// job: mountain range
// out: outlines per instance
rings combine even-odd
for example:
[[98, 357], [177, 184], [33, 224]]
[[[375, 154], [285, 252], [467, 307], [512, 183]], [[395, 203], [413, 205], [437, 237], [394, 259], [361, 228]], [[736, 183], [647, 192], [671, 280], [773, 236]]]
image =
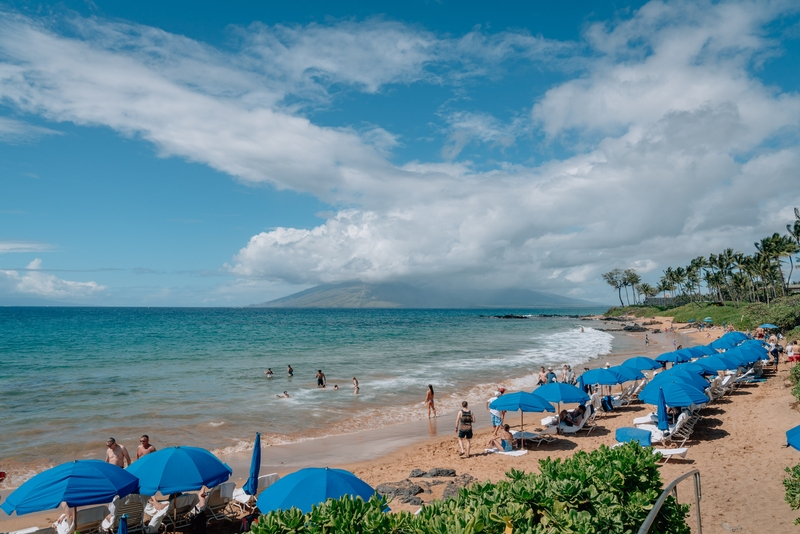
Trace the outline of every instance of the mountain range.
[[322, 308], [542, 308], [565, 307], [597, 307], [601, 304], [540, 291], [512, 288], [496, 290], [462, 290], [458, 291], [423, 288], [400, 282], [379, 283], [345, 282], [336, 284], [324, 284], [284, 297], [263, 303], [250, 305], [253, 307]]

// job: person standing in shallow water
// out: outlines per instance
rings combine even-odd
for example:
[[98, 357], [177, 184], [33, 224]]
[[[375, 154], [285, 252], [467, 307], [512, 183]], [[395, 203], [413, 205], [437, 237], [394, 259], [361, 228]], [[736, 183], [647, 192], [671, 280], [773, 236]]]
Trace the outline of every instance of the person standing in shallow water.
[[428, 418], [431, 418], [431, 411], [433, 411], [433, 417], [436, 418], [436, 410], [434, 402], [434, 393], [433, 386], [429, 383], [427, 392], [425, 401], [427, 406], [428, 412]]
[[287, 368], [287, 373], [289, 377], [292, 377], [293, 375], [293, 369], [291, 365], [288, 365]]
[[360, 389], [359, 383], [356, 377], [354, 375], [353, 380], [353, 384], [354, 394], [358, 394]]

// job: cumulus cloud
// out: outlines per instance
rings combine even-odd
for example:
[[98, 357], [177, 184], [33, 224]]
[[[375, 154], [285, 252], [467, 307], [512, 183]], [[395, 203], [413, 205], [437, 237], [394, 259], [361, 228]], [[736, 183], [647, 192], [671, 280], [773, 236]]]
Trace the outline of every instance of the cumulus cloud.
[[59, 300], [68, 300], [81, 299], [99, 294], [107, 290], [107, 287], [100, 285], [93, 281], [87, 282], [80, 282], [61, 279], [54, 275], [41, 272], [42, 260], [37, 258], [30, 262], [24, 271], [12, 270], [0, 270], [0, 287], [5, 286], [7, 294], [33, 296]]
[[[152, 28], [96, 20], [72, 19], [73, 34], [66, 36], [16, 14], [0, 16], [0, 98], [21, 112], [87, 125], [103, 125], [153, 143], [162, 153], [200, 162], [245, 181], [310, 193], [339, 208], [316, 228], [279, 228], [252, 236], [226, 268], [244, 279], [303, 284], [349, 280], [423, 279], [495, 287], [516, 285], [570, 289], [576, 284], [603, 285], [597, 274], [612, 267], [632, 267], [650, 273], [670, 263], [731, 246], [747, 249], [754, 236], [776, 232], [773, 215], [800, 201], [800, 187], [794, 175], [800, 156], [796, 140], [800, 117], [800, 96], [763, 84], [752, 68], [780, 51], [780, 43], [764, 36], [788, 4], [751, 2], [651, 2], [625, 19], [588, 27], [581, 43], [560, 43], [518, 32], [488, 33], [476, 30], [459, 37], [443, 37], [426, 30], [380, 19], [299, 26], [252, 26], [235, 30], [238, 49], [224, 51]], [[398, 133], [380, 125], [324, 127], [303, 115], [308, 109], [329, 104], [338, 85], [355, 92], [379, 93], [389, 85], [420, 83], [457, 85], [478, 77], [501, 76], [503, 63], [523, 60], [573, 73], [542, 95], [532, 95], [532, 112], [506, 125], [478, 106], [445, 113], [443, 160], [393, 163], [392, 151], [400, 142]], [[495, 169], [478, 171], [458, 156], [473, 141], [505, 149], [530, 131], [544, 140], [537, 166], [498, 162]], [[762, 191], [782, 191], [781, 196], [761, 195]]]

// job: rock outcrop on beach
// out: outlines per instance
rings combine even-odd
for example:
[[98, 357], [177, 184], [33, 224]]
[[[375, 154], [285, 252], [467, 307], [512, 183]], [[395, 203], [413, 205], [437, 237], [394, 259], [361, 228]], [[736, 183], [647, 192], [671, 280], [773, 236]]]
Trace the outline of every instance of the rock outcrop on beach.
[[[392, 499], [404, 504], [418, 506], [432, 499], [432, 487], [445, 485], [442, 495], [444, 499], [457, 495], [459, 489], [471, 484], [476, 479], [467, 472], [457, 476], [455, 469], [447, 468], [434, 468], [428, 471], [420, 469], [413, 469], [410, 473], [408, 478], [403, 481], [382, 483], [376, 487], [376, 491], [388, 499]], [[420, 497], [421, 493], [429, 496], [424, 499]]]
[[599, 307], [597, 303], [572, 298], [546, 292], [515, 288], [492, 290], [450, 289], [415, 286], [407, 283], [393, 282], [370, 284], [359, 282], [344, 282], [346, 283], [320, 285], [285, 297], [251, 306], [257, 307], [313, 308], [524, 308]]

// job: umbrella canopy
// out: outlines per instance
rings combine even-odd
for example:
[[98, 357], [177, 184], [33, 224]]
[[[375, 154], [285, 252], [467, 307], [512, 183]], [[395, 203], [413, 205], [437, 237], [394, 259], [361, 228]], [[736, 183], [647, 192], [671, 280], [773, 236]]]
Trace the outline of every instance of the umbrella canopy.
[[800, 450], [800, 425], [791, 429], [786, 432], [787, 441], [788, 445], [789, 445], [798, 450]]
[[139, 486], [139, 480], [132, 474], [117, 466], [98, 460], [80, 460], [62, 464], [38, 474], [30, 479], [8, 496], [5, 502], [0, 507], [9, 515], [16, 510], [18, 515], [57, 508], [63, 501], [71, 508], [80, 506], [106, 503], [112, 501], [115, 496], [123, 497], [136, 491]]
[[769, 323], [765, 323], [760, 326], [760, 328], [767, 329], [778, 329], [779, 327], [775, 325]]
[[555, 408], [546, 400], [540, 396], [534, 393], [529, 393], [522, 391], [511, 393], [506, 393], [491, 403], [489, 407], [496, 410], [505, 411], [540, 412], [555, 412]]
[[665, 401], [667, 405], [674, 407], [682, 407], [689, 406], [693, 404], [703, 404], [709, 402], [709, 398], [701, 391], [689, 384], [671, 381], [655, 382], [651, 382], [643, 388], [638, 397], [642, 401], [648, 404], [657, 405], [658, 399], [659, 391], [663, 391]]
[[675, 351], [664, 353], [654, 359], [658, 362], [664, 363], [668, 362], [677, 363], [687, 362], [691, 360], [692, 356], [682, 350], [678, 350], [680, 351]]
[[313, 505], [319, 505], [329, 499], [336, 499], [345, 495], [350, 495], [361, 498], [366, 501], [375, 494], [375, 490], [365, 482], [346, 470], [326, 468], [305, 468], [281, 478], [262, 492], [257, 501], [257, 508], [264, 514], [275, 510], [297, 508], [304, 513], [310, 512]]
[[704, 318], [703, 322], [708, 323], [713, 323], [713, 318], [709, 317], [705, 317], [707, 318]]
[[657, 403], [657, 428], [663, 431], [669, 429], [669, 424], [668, 420], [667, 409], [663, 388], [659, 388]]
[[695, 362], [686, 362], [688, 363], [683, 363], [674, 368], [676, 370], [685, 371], [700, 375], [709, 374], [707, 370]]
[[638, 371], [658, 369], [661, 368], [661, 364], [657, 362], [651, 358], [644, 356], [637, 356], [627, 360], [621, 364], [621, 367], [627, 367], [632, 368]]
[[598, 368], [600, 369], [595, 369], [584, 372], [581, 376], [585, 384], [613, 385], [622, 383], [627, 381], [627, 379], [616, 371], [604, 368]]
[[709, 382], [698, 374], [687, 370], [683, 370], [679, 367], [662, 372], [653, 377], [652, 381], [650, 382], [658, 384], [671, 381], [689, 384], [702, 392], [706, 388], [709, 386]]
[[532, 393], [551, 403], [555, 402], [568, 404], [585, 402], [590, 400], [590, 397], [582, 390], [570, 384], [558, 383], [550, 383], [541, 386], [536, 389]]
[[687, 354], [694, 358], [701, 357], [706, 355], [715, 354], [718, 352], [710, 347], [702, 346], [695, 346], [693, 347], [688, 347], [680, 350], [682, 353]]
[[258, 479], [260, 470], [261, 456], [260, 433], [257, 432], [255, 438], [249, 476], [243, 487], [244, 492], [249, 495], [256, 495], [258, 488]]
[[632, 369], [632, 368], [619, 365], [608, 368], [618, 373], [624, 377], [626, 381], [630, 381], [643, 379], [646, 377], [638, 370]]
[[147, 495], [154, 495], [159, 492], [163, 494], [169, 494], [197, 490], [203, 486], [212, 487], [226, 481], [230, 476], [232, 472], [231, 468], [222, 462], [210, 452], [202, 448], [190, 447], [169, 447], [143, 456], [127, 468], [128, 472], [139, 478], [140, 484], [140, 493]]
[[707, 374], [715, 374], [719, 371], [726, 370], [729, 368], [729, 363], [718, 358], [714, 356], [710, 356], [712, 357], [702, 358], [697, 360], [694, 364], [703, 368], [706, 370]]

